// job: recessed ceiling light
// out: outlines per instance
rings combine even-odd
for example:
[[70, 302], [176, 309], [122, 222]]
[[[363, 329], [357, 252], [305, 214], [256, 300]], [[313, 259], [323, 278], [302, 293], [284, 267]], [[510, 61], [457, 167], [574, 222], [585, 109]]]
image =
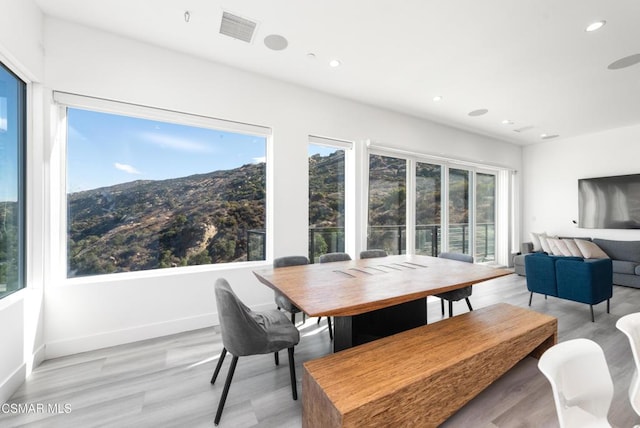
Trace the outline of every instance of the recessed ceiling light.
[[269, 49], [278, 51], [283, 50], [288, 46], [288, 42], [286, 38], [280, 35], [276, 34], [272, 34], [265, 37], [264, 43]]
[[478, 116], [480, 116], [486, 114], [488, 111], [488, 109], [478, 109], [468, 113], [468, 115], [473, 117]]
[[306, 54], [307, 58], [310, 59], [315, 59], [316, 57], [316, 55], [314, 53], [310, 52]]
[[434, 102], [438, 102], [442, 101], [443, 97], [438, 95], [439, 96], [434, 96], [433, 99]]
[[507, 119], [503, 119], [501, 123], [505, 125], [512, 125], [515, 123], [512, 121]]
[[586, 32], [593, 32], [598, 30], [603, 27], [606, 23], [605, 19], [600, 21], [597, 21], [592, 23], [588, 25], [585, 29]]
[[540, 135], [541, 140], [542, 139], [547, 140], [559, 137], [559, 135], [557, 134], [548, 134], [544, 133]]
[[334, 68], [338, 67], [342, 64], [341, 63], [340, 61], [336, 59], [332, 59], [329, 63], [330, 66]]

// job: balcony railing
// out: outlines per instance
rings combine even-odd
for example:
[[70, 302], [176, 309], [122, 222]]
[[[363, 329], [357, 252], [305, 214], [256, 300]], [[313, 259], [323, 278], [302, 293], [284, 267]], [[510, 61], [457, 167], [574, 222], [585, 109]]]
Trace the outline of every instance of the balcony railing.
[[[309, 258], [312, 263], [317, 262], [320, 255], [331, 252], [343, 252], [345, 248], [345, 234], [344, 227], [310, 227], [309, 232]], [[406, 242], [406, 227], [402, 225], [386, 225], [384, 226], [368, 226], [368, 232], [367, 247], [384, 249], [389, 254], [405, 254]], [[440, 253], [441, 246], [441, 225], [416, 225], [416, 254], [436, 256]], [[478, 262], [495, 260], [495, 223], [481, 223], [476, 225], [476, 242], [475, 257]], [[469, 239], [469, 224], [450, 224], [449, 229], [449, 251], [464, 253], [468, 253]], [[265, 260], [265, 230], [249, 230], [247, 234], [248, 251], [247, 260]]]

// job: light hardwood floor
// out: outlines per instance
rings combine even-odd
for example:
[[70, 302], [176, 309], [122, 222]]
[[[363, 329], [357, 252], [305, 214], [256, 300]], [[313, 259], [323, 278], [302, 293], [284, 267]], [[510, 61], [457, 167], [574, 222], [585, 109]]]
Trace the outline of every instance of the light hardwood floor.
[[[216, 385], [211, 385], [209, 381], [222, 346], [220, 335], [214, 327], [50, 360], [40, 365], [9, 401], [9, 405], [33, 405], [32, 412], [14, 413], [4, 405], [5, 412], [0, 412], [0, 427], [211, 427], [230, 359], [228, 357]], [[240, 358], [219, 427], [299, 427], [301, 423], [301, 387], [302, 363], [329, 353], [331, 349], [325, 320], [318, 326], [314, 318], [300, 327], [302, 338], [295, 351], [299, 401], [292, 401], [286, 353], [282, 353], [280, 366], [275, 367], [271, 355]], [[590, 322], [589, 306], [556, 298], [534, 295], [532, 309], [559, 318], [559, 341], [580, 337], [591, 338], [603, 347], [614, 382], [615, 394], [608, 418], [615, 427], [631, 427], [640, 422], [628, 402], [628, 388], [634, 366], [627, 338], [615, 328], [615, 323], [622, 315], [640, 311], [640, 290], [615, 286], [609, 315], [604, 303], [595, 307], [596, 323]], [[527, 358], [483, 392], [445, 423], [444, 427], [558, 427], [550, 386], [537, 367], [537, 360]], [[528, 298], [524, 278], [510, 275], [474, 286], [471, 300], [475, 309], [501, 301], [527, 308]], [[439, 301], [431, 298], [428, 304], [429, 323], [441, 320]], [[467, 311], [465, 302], [454, 303], [454, 314]], [[61, 413], [56, 413], [47, 405], [57, 405]]]

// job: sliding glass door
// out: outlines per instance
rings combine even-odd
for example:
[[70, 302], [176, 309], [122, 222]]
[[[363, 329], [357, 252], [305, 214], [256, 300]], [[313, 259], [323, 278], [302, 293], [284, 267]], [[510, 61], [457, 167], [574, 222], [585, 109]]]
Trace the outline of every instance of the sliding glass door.
[[481, 262], [496, 261], [496, 256], [495, 250], [496, 240], [496, 174], [476, 172], [475, 177], [475, 214], [475, 261]]
[[367, 239], [367, 249], [384, 249], [389, 254], [404, 254], [406, 250], [406, 199], [407, 177], [407, 163], [406, 159], [371, 154], [369, 158], [368, 222]]
[[415, 183], [416, 192], [415, 203], [415, 248], [416, 254], [437, 256], [442, 246], [440, 229], [441, 225], [441, 202], [442, 180], [442, 167], [438, 165], [420, 162], [416, 162]]
[[471, 171], [467, 170], [453, 168], [449, 168], [448, 175], [448, 251], [453, 252], [466, 254], [470, 254], [469, 238], [470, 240], [470, 183]]

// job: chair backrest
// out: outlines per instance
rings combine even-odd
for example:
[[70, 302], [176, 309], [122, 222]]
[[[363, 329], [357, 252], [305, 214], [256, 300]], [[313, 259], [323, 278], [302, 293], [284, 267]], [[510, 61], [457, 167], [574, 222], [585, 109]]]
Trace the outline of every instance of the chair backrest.
[[562, 342], [548, 349], [539, 360], [538, 367], [550, 382], [553, 392], [557, 412], [561, 428], [585, 426], [585, 422], [589, 420], [608, 424], [607, 415], [613, 396], [613, 384], [603, 350], [598, 344], [588, 339], [581, 338]]
[[616, 327], [626, 335], [629, 341], [635, 363], [636, 369], [640, 371], [640, 313], [634, 313], [623, 316], [616, 322]]
[[332, 262], [345, 261], [352, 260], [349, 254], [341, 252], [333, 252], [335, 253], [330, 253], [324, 254], [319, 257], [319, 262], [321, 263]]
[[616, 327], [626, 335], [630, 343], [631, 348], [636, 365], [640, 369], [640, 312], [626, 315], [620, 318], [616, 323]]
[[215, 284], [215, 294], [223, 345], [233, 356], [243, 356], [263, 353], [267, 346], [267, 336], [264, 328], [253, 315], [253, 311], [244, 304], [236, 295], [227, 281], [223, 278], [218, 278]]
[[438, 256], [438, 257], [448, 259], [460, 261], [470, 263], [474, 263], [473, 256], [467, 254], [448, 252], [441, 252]]
[[365, 250], [360, 252], [360, 258], [363, 259], [372, 258], [385, 257], [387, 256], [387, 252], [385, 250], [381, 249], [368, 249], [370, 250]]
[[309, 264], [309, 259], [305, 256], [287, 256], [283, 257], [277, 258], [273, 260], [273, 267], [276, 268]]

